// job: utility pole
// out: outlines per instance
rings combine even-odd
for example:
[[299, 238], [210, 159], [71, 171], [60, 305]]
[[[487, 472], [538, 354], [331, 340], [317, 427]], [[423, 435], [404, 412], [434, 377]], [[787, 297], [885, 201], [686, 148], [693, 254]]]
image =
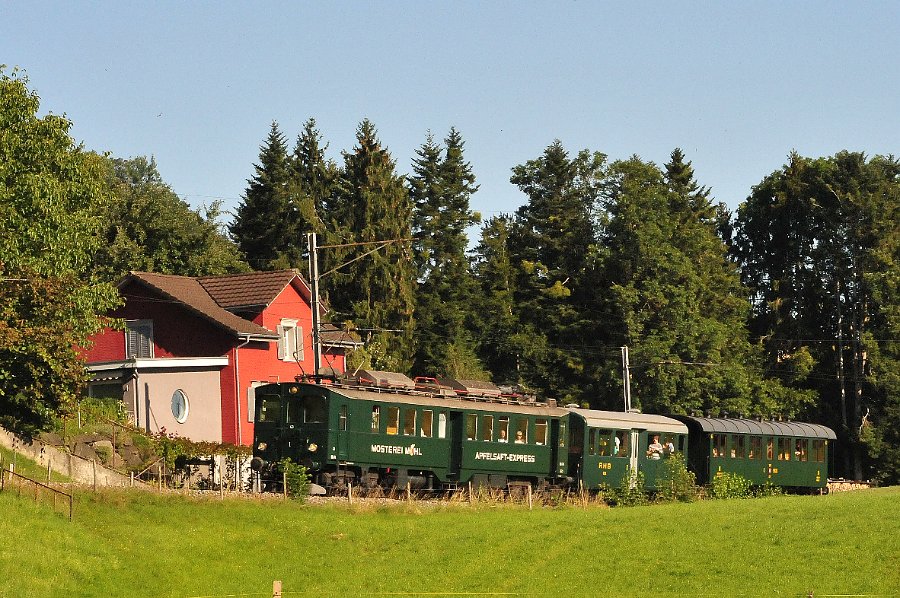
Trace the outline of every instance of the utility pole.
[[314, 380], [318, 382], [319, 371], [321, 366], [321, 347], [320, 312], [319, 289], [319, 278], [317, 254], [317, 236], [315, 232], [307, 234], [308, 245], [309, 249], [309, 264], [311, 288], [312, 330], [313, 357], [314, 367]]
[[630, 378], [629, 355], [629, 351], [627, 345], [620, 348], [622, 352], [623, 376], [623, 387], [625, 411], [627, 413], [631, 411], [631, 399]]
[[[319, 282], [321, 278], [330, 274], [349, 264], [361, 259], [393, 243], [413, 241], [411, 238], [404, 238], [365, 242], [359, 242], [340, 244], [317, 246], [317, 233], [307, 233], [307, 238], [309, 249], [309, 267], [310, 271], [312, 320], [312, 337], [314, 360], [314, 381], [319, 384], [320, 380], [319, 370], [321, 365], [321, 334], [320, 311]], [[376, 247], [329, 270], [323, 274], [319, 275], [317, 252], [320, 249], [367, 246], [376, 245]]]

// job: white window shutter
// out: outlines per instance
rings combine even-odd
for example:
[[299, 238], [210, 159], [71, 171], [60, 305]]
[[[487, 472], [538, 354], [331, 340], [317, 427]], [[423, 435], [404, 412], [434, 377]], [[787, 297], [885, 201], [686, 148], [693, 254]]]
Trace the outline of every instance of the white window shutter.
[[276, 330], [279, 337], [277, 348], [278, 348], [278, 359], [284, 359], [286, 354], [286, 342], [285, 329], [283, 326], [279, 325]]

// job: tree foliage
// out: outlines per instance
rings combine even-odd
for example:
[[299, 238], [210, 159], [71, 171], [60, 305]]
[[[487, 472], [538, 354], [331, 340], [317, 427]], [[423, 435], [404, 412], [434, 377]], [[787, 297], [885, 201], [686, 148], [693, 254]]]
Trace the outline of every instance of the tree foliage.
[[414, 254], [418, 278], [416, 297], [416, 351], [412, 371], [424, 374], [446, 375], [463, 378], [483, 378], [486, 374], [475, 353], [475, 341], [471, 334], [472, 305], [475, 283], [466, 254], [467, 242], [466, 229], [480, 220], [469, 208], [470, 197], [478, 189], [470, 164], [465, 161], [463, 153], [464, 143], [459, 132], [452, 128], [441, 147], [430, 134], [419, 150], [413, 164], [413, 175], [407, 178], [413, 209]]
[[352, 151], [344, 153], [344, 164], [337, 187], [327, 205], [329, 237], [336, 244], [372, 244], [338, 248], [327, 253], [326, 266], [328, 270], [339, 268], [324, 280], [338, 317], [344, 318], [371, 340], [371, 367], [408, 372], [413, 356], [413, 322], [415, 273], [410, 248], [412, 210], [408, 192], [402, 177], [395, 173], [395, 164], [388, 151], [382, 147], [373, 124], [366, 119], [357, 128], [357, 145]]
[[248, 182], [248, 187], [236, 211], [235, 218], [229, 228], [231, 234], [250, 266], [257, 270], [267, 270], [285, 267], [296, 267], [302, 263], [302, 251], [292, 226], [295, 222], [291, 197], [292, 185], [292, 171], [285, 138], [277, 123], [272, 122], [267, 140], [260, 148], [259, 163], [254, 166], [255, 174]]
[[753, 292], [753, 314], [750, 332], [764, 344], [769, 369], [795, 387], [814, 392], [820, 401], [805, 415], [828, 424], [839, 432], [839, 474], [858, 478], [871, 473], [865, 470], [863, 452], [878, 460], [881, 474], [894, 481], [900, 480], [900, 455], [889, 446], [897, 439], [898, 417], [895, 380], [898, 297], [896, 264], [900, 249], [900, 225], [897, 217], [900, 204], [900, 163], [891, 156], [868, 159], [864, 154], [844, 151], [831, 157], [811, 159], [793, 153], [784, 167], [764, 178], [737, 211], [735, 253], [741, 262], [744, 279]]
[[70, 408], [85, 379], [85, 371], [75, 349], [104, 324], [98, 315], [115, 306], [118, 297], [112, 287], [97, 281], [91, 272], [92, 256], [99, 244], [102, 224], [98, 209], [109, 201], [102, 158], [84, 151], [69, 135], [70, 121], [54, 114], [38, 118], [39, 97], [27, 88], [27, 79], [16, 71], [8, 73], [0, 69], [0, 425], [28, 437], [49, 426], [53, 417]]
[[221, 205], [218, 201], [201, 211], [192, 209], [163, 181], [152, 158], [139, 157], [128, 159], [109, 159], [108, 164], [108, 180], [112, 193], [110, 202], [105, 207], [103, 218], [105, 225], [104, 242], [94, 256], [95, 272], [105, 280], [116, 281], [130, 270], [135, 270], [191, 276], [214, 275], [249, 270], [247, 264], [242, 261], [236, 246], [224, 235], [220, 227]]

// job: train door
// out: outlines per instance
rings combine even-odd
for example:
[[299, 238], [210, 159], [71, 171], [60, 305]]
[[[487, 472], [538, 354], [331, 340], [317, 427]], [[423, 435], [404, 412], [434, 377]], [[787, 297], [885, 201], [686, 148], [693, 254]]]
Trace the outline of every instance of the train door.
[[336, 404], [337, 410], [338, 424], [336, 428], [336, 441], [338, 460], [345, 461], [349, 459], [349, 441], [348, 434], [349, 406], [344, 402]]
[[463, 413], [458, 411], [451, 411], [449, 415], [449, 447], [450, 451], [449, 458], [449, 474], [451, 478], [459, 480], [459, 476], [462, 460]]
[[630, 432], [630, 444], [629, 465], [631, 473], [630, 487], [634, 487], [637, 483], [638, 461], [638, 452], [640, 444], [640, 439], [641, 431], [633, 428]]

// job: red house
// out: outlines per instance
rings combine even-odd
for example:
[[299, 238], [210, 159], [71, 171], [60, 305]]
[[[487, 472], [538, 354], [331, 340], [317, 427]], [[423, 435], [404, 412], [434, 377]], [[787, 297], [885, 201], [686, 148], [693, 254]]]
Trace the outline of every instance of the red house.
[[[125, 303], [110, 316], [125, 320], [125, 330], [107, 329], [93, 337], [93, 345], [85, 354], [91, 378], [90, 395], [119, 398], [135, 424], [151, 433], [170, 432], [193, 439], [249, 445], [253, 440], [254, 387], [314, 373], [309, 284], [294, 269], [221, 276], [192, 277], [132, 272], [117, 285]], [[341, 373], [345, 370], [345, 351], [361, 345], [357, 337], [331, 327], [322, 332], [322, 365]]]

